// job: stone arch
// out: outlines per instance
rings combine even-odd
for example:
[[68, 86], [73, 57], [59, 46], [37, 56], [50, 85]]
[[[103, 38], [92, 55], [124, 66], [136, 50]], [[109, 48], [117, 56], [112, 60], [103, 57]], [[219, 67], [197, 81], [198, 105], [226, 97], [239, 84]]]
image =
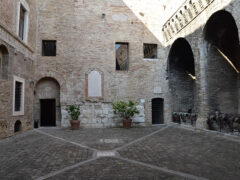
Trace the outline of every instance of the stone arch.
[[224, 10], [220, 10], [220, 11], [215, 12], [208, 20], [204, 28], [203, 34], [206, 41], [220, 50], [227, 56], [231, 59], [232, 63], [236, 67], [238, 71], [240, 66], [240, 61], [238, 58], [240, 57], [239, 50], [240, 52], [239, 39], [238, 28], [237, 26], [234, 18], [230, 12]]
[[35, 82], [35, 89], [39, 81], [45, 78], [53, 79], [53, 80], [57, 82], [61, 90], [65, 89], [64, 88], [65, 81], [59, 76], [53, 76], [49, 74], [44, 75], [42, 76], [43, 75], [38, 75], [36, 81], [35, 79], [36, 84]]
[[8, 70], [9, 56], [9, 52], [6, 46], [4, 45], [0, 45], [0, 75], [1, 79], [3, 79], [7, 80], [8, 78]]
[[[49, 77], [46, 77], [42, 78], [36, 83], [34, 93], [34, 119], [35, 123], [36, 121], [41, 125], [46, 126], [42, 124], [43, 117], [45, 112], [43, 112], [43, 106], [44, 101], [51, 100], [55, 102], [55, 125], [57, 126], [61, 126], [61, 112], [60, 91], [61, 87], [57, 80], [54, 78]], [[53, 125], [48, 125], [51, 126], [55, 126]]]
[[207, 45], [205, 58], [206, 62], [206, 81], [207, 99], [210, 113], [212, 112], [219, 111], [225, 113], [238, 113], [239, 101], [237, 97], [239, 93], [238, 86], [238, 76], [240, 69], [240, 50], [238, 29], [234, 18], [230, 12], [223, 10], [221, 10], [214, 13], [208, 20], [204, 28], [203, 33], [203, 37]]
[[22, 130], [22, 124], [20, 120], [17, 120], [14, 125], [14, 133], [21, 132]]
[[168, 58], [168, 77], [169, 83], [170, 93], [172, 104], [172, 108], [173, 112], [191, 112], [196, 111], [195, 102], [196, 95], [195, 90], [196, 82], [194, 57], [191, 46], [190, 45], [186, 39], [182, 38], [178, 38], [173, 44], [170, 50]]

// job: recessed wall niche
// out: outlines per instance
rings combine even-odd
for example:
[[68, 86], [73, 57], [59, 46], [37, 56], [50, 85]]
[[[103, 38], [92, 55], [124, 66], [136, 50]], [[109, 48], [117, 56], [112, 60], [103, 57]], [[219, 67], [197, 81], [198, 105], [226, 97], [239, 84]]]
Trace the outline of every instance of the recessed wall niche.
[[87, 100], [92, 99], [103, 99], [104, 95], [103, 94], [103, 74], [102, 72], [95, 69], [94, 69], [90, 71], [86, 74], [86, 98]]

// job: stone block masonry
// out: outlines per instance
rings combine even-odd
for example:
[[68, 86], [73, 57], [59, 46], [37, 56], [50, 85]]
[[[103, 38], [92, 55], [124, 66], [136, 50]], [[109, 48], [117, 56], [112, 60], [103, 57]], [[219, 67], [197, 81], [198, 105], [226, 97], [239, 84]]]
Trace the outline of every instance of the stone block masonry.
[[[111, 103], [101, 102], [88, 102], [81, 104], [81, 114], [79, 118], [81, 121], [81, 126], [84, 127], [94, 127], [98, 128], [102, 127], [104, 128], [109, 127], [113, 127], [122, 126], [122, 118], [114, 114]], [[139, 125], [144, 125], [145, 121], [144, 107], [144, 103], [140, 103], [138, 107], [136, 108], [138, 108], [140, 112], [139, 114], [134, 116], [133, 121], [134, 124]], [[62, 106], [62, 120], [61, 124], [64, 128], [69, 126], [69, 118], [70, 118], [66, 110], [66, 106]]]

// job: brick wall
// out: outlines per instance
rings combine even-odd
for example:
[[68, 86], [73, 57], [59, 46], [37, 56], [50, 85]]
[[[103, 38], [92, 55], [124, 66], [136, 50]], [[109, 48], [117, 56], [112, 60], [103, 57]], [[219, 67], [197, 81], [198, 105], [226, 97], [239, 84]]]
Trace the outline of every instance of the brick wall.
[[[33, 128], [33, 101], [34, 79], [34, 64], [35, 57], [34, 53], [36, 42], [36, 31], [37, 25], [36, 1], [25, 0], [28, 4], [30, 9], [29, 18], [29, 26], [28, 41], [24, 42], [18, 38], [17, 31], [17, 10], [18, 0], [4, 0], [0, 2], [0, 44], [6, 47], [9, 53], [8, 58], [7, 74], [6, 78], [0, 78], [0, 138], [14, 135], [14, 125], [17, 120], [20, 120], [22, 125], [22, 131], [26, 131]], [[25, 80], [24, 115], [18, 116], [13, 116], [13, 97], [14, 91], [13, 87], [14, 81], [14, 76], [20, 77]]]
[[[50, 75], [56, 79], [60, 76], [64, 87], [61, 86], [61, 104], [63, 107], [68, 104], [79, 103], [83, 104], [83, 109], [103, 103], [103, 104], [110, 103], [118, 99], [131, 99], [140, 102], [141, 99], [145, 99], [146, 103], [150, 102], [153, 97], [157, 96], [162, 98], [166, 98], [166, 86], [164, 86], [166, 77], [166, 66], [162, 57], [164, 49], [159, 41], [139, 19], [123, 1], [106, 1], [74, 1], [67, 0], [56, 3], [56, 1], [46, 2], [48, 1], [39, 1], [39, 34], [37, 46], [38, 46], [38, 57], [36, 75], [37, 79]], [[104, 99], [94, 102], [86, 101], [85, 97], [85, 74], [91, 69], [96, 68], [103, 72], [104, 78]], [[125, 42], [129, 43], [129, 71], [115, 71], [115, 42]], [[57, 57], [41, 57], [41, 41], [45, 39], [57, 39]], [[158, 44], [158, 59], [154, 60], [143, 60], [143, 43], [151, 43]], [[145, 107], [146, 119], [146, 123], [151, 123], [151, 109]], [[91, 124], [97, 122], [95, 118], [89, 117], [89, 119], [82, 121]], [[158, 95], [154, 93], [154, 88], [159, 86], [162, 88]], [[63, 114], [64, 108], [61, 109]]]

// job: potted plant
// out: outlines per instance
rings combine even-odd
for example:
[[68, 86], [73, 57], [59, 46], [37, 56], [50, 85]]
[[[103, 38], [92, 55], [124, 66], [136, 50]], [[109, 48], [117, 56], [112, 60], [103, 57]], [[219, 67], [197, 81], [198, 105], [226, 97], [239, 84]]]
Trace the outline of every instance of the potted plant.
[[114, 112], [114, 114], [119, 114], [123, 119], [123, 127], [128, 129], [131, 128], [132, 121], [132, 117], [136, 114], [139, 114], [139, 110], [137, 108], [138, 103], [130, 100], [128, 101], [117, 101], [113, 103], [112, 104]]
[[66, 110], [71, 117], [70, 123], [71, 125], [71, 129], [74, 130], [78, 130], [80, 125], [80, 120], [78, 120], [78, 119], [80, 115], [80, 105], [70, 105], [66, 107]]

